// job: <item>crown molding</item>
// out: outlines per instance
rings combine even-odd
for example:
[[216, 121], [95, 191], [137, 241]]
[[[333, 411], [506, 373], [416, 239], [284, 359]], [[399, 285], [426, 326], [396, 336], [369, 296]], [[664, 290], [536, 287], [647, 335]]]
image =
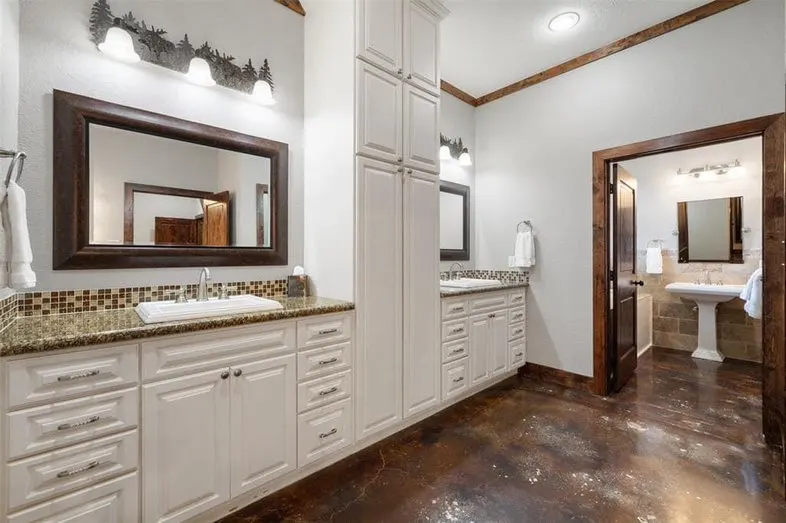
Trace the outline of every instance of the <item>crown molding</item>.
[[303, 16], [307, 15], [301, 3], [300, 0], [273, 0], [276, 2]]

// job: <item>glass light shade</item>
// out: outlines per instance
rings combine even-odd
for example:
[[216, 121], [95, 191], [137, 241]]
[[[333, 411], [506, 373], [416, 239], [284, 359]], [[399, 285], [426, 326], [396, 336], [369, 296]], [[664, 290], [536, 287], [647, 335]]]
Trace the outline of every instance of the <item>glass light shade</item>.
[[186, 75], [187, 79], [193, 84], [209, 87], [214, 86], [216, 83], [212, 76], [209, 65], [206, 60], [196, 57], [191, 60], [188, 73]]
[[98, 45], [100, 51], [118, 60], [128, 63], [136, 63], [140, 61], [139, 55], [135, 52], [131, 36], [124, 29], [117, 27], [113, 27], [108, 30], [104, 41]]
[[442, 145], [439, 150], [439, 154], [440, 160], [449, 160], [451, 159], [450, 148], [446, 145]]
[[563, 32], [573, 28], [579, 23], [580, 17], [578, 13], [574, 12], [566, 12], [558, 15], [551, 19], [548, 25], [549, 29], [553, 32]]
[[252, 95], [252, 99], [257, 103], [261, 105], [272, 105], [276, 103], [270, 85], [267, 81], [259, 80], [255, 83]]
[[465, 148], [462, 152], [458, 159], [460, 165], [465, 166], [472, 166], [472, 160], [467, 148]]

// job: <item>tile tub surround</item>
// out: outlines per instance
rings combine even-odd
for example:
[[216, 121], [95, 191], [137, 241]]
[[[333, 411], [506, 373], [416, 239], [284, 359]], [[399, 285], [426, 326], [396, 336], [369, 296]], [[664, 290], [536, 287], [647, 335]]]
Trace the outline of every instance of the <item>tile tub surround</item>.
[[279, 297], [275, 299], [283, 305], [284, 309], [265, 312], [145, 325], [132, 308], [40, 316], [20, 317], [0, 334], [0, 357], [49, 351], [72, 347], [103, 344], [159, 336], [222, 328], [353, 310], [353, 303], [318, 297], [294, 298]]
[[[461, 271], [462, 277], [476, 279], [496, 279], [504, 283], [529, 283], [529, 273], [526, 271], [517, 271], [512, 270], [508, 271], [467, 269], [467, 270]], [[449, 279], [450, 271], [440, 272], [440, 279], [445, 280]]]
[[[698, 313], [695, 302], [681, 299], [665, 290], [667, 284], [675, 282], [693, 282], [698, 279], [704, 280], [704, 271], [709, 270], [713, 282], [721, 281], [725, 284], [745, 284], [749, 276], [759, 267], [759, 252], [746, 252], [743, 264], [697, 263], [677, 264], [676, 251], [664, 251], [664, 275], [649, 275], [642, 270], [640, 274], [645, 283], [644, 290], [653, 296], [653, 345], [692, 352], [698, 345]], [[743, 309], [744, 303], [738, 298], [717, 306], [717, 333], [719, 350], [728, 358], [758, 362], [762, 361], [761, 332], [761, 321], [749, 318]], [[644, 268], [643, 252], [640, 252], [639, 267]]]

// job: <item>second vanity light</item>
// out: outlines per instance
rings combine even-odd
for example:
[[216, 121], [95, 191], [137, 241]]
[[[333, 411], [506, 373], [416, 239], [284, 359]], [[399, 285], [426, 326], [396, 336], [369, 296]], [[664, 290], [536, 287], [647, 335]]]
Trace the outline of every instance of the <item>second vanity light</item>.
[[465, 147], [461, 138], [455, 139], [451, 139], [441, 134], [440, 135], [440, 151], [439, 149], [440, 160], [445, 161], [453, 159], [456, 159], [461, 166], [472, 166], [472, 161], [467, 147]]

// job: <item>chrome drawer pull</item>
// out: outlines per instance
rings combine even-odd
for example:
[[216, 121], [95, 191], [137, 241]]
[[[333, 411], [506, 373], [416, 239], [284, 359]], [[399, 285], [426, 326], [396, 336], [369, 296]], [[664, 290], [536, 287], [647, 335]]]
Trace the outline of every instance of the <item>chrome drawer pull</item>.
[[331, 328], [327, 329], [319, 330], [319, 335], [324, 335], [331, 334], [339, 332], [339, 329], [337, 328]]
[[451, 308], [451, 312], [464, 312], [464, 310], [465, 310], [463, 306], [459, 306], [461, 307], [456, 307], [452, 309]]
[[455, 334], [462, 333], [464, 332], [464, 328], [462, 327], [458, 328], [456, 328], [451, 331], [451, 334]]
[[323, 439], [333, 435], [337, 433], [337, 429], [335, 428], [332, 429], [326, 433], [320, 433], [319, 436], [320, 439]]
[[465, 380], [463, 376], [460, 377], [456, 378], [452, 380], [455, 383], [459, 383]]
[[90, 370], [82, 372], [64, 376], [58, 376], [57, 379], [58, 382], [62, 382], [71, 381], [75, 380], [82, 379], [98, 375], [101, 371], [97, 369], [92, 369], [94, 370]]
[[517, 352], [515, 356], [518, 358], [522, 357], [523, 355], [523, 353], [519, 352], [518, 354]]
[[322, 360], [317, 363], [320, 365], [325, 365], [337, 362], [338, 361], [338, 357], [334, 357], [326, 360]]
[[69, 430], [75, 428], [81, 427], [95, 423], [100, 420], [100, 416], [93, 416], [89, 418], [80, 422], [72, 423], [67, 423], [61, 424], [57, 426], [57, 430], [60, 431]]
[[513, 301], [521, 301], [523, 297], [521, 296], [514, 296], [513, 299]]
[[334, 393], [339, 391], [339, 388], [334, 386], [328, 389], [320, 391], [319, 394], [321, 396], [326, 396]]
[[518, 320], [522, 318], [523, 318], [524, 315], [520, 313], [521, 314], [518, 314], [514, 316], [514, 320]]
[[524, 331], [520, 329], [518, 329], [513, 332], [514, 337], [515, 336], [520, 334]]
[[464, 348], [459, 348], [451, 351], [451, 354], [459, 354], [464, 352]]
[[56, 477], [61, 479], [71, 477], [78, 474], [88, 471], [97, 467], [100, 465], [100, 461], [93, 461], [81, 467], [63, 470], [63, 471], [57, 473]]

